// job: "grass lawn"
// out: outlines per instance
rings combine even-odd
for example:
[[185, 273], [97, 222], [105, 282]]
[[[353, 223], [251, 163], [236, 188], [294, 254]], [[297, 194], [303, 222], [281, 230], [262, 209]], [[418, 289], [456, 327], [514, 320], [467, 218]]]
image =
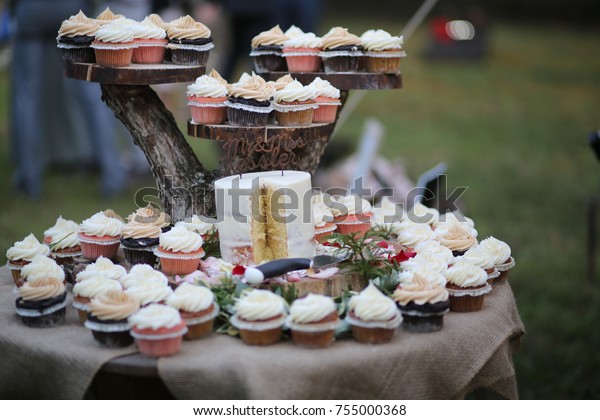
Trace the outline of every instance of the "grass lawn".
[[[390, 157], [403, 156], [413, 177], [443, 160], [449, 165], [449, 184], [469, 186], [464, 197], [469, 216], [475, 220], [481, 239], [491, 234], [510, 243], [517, 262], [510, 279], [527, 332], [520, 350], [514, 356], [521, 398], [600, 398], [600, 351], [600, 334], [597, 326], [600, 319], [600, 271], [594, 284], [586, 279], [586, 201], [591, 193], [600, 191], [600, 166], [586, 143], [587, 132], [600, 128], [600, 61], [597, 53], [600, 37], [597, 33], [575, 31], [567, 28], [502, 25], [493, 26], [491, 58], [483, 63], [455, 63], [423, 61], [418, 53], [425, 45], [424, 32], [418, 32], [406, 45], [409, 57], [402, 63], [404, 90], [369, 93], [337, 135], [337, 139], [357, 139], [365, 118], [375, 116], [384, 123], [387, 133], [382, 153]], [[4, 262], [4, 250], [32, 231], [39, 237], [58, 215], [80, 220], [103, 208], [110, 207], [125, 215], [134, 210], [133, 193], [143, 182], [118, 199], [104, 201], [97, 196], [97, 178], [92, 175], [49, 174], [45, 182], [45, 192], [42, 201], [31, 202], [10, 192], [9, 181], [13, 167], [9, 160], [7, 122], [7, 73], [0, 75], [0, 251], [0, 262]], [[346, 24], [356, 34], [370, 27], [381, 27], [397, 33], [403, 27], [398, 23], [360, 21]], [[213, 156], [200, 140], [190, 139], [199, 154]]]

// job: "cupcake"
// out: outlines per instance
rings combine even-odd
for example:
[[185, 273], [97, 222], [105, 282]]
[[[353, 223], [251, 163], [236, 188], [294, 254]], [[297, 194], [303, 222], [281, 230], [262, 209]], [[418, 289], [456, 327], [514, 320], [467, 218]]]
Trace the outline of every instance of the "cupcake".
[[407, 216], [402, 222], [393, 224], [391, 232], [397, 237], [397, 242], [409, 250], [412, 250], [421, 243], [431, 241], [436, 238], [435, 232], [431, 229], [429, 225], [424, 223], [417, 223], [411, 222]]
[[414, 223], [425, 224], [432, 226], [439, 222], [439, 213], [437, 209], [428, 207], [417, 201], [410, 210], [407, 210], [406, 215], [407, 218]]
[[61, 50], [63, 59], [70, 62], [95, 63], [95, 55], [91, 45], [100, 26], [97, 22], [89, 18], [80, 10], [79, 13], [62, 22], [57, 37], [57, 47]]
[[420, 253], [431, 254], [435, 255], [436, 258], [441, 260], [446, 264], [446, 268], [450, 265], [454, 258], [452, 251], [448, 248], [442, 245], [438, 242], [434, 240], [428, 240], [430, 241], [425, 241], [418, 244], [414, 247], [414, 251], [417, 252], [417, 256]]
[[494, 256], [485, 252], [478, 244], [476, 246], [466, 251], [463, 256], [456, 257], [454, 261], [454, 265], [459, 265], [465, 263], [471, 264], [479, 267], [485, 270], [488, 276], [488, 283], [492, 284], [495, 279], [499, 277], [500, 273], [495, 267], [495, 260]]
[[282, 55], [282, 44], [288, 38], [277, 24], [272, 28], [259, 34], [252, 39], [251, 44], [252, 49], [250, 55], [253, 59], [256, 72], [259, 73], [279, 71], [286, 71], [286, 62]]
[[60, 325], [64, 323], [67, 303], [66, 299], [67, 295], [63, 281], [53, 278], [42, 278], [26, 282], [19, 290], [19, 296], [16, 302], [16, 311], [23, 323], [29, 327], [44, 328]]
[[355, 236], [363, 236], [371, 227], [371, 219], [372, 215], [370, 203], [356, 195], [341, 196], [333, 197], [332, 208], [332, 212], [334, 216], [334, 222], [339, 233], [344, 234], [355, 234]]
[[80, 226], [76, 222], [65, 220], [59, 217], [59, 218], [54, 226], [44, 232], [45, 242], [49, 237], [51, 241], [49, 245], [51, 252], [50, 256], [60, 264], [72, 263], [75, 258], [82, 255], [82, 252], [77, 233]]
[[227, 87], [217, 80], [207, 75], [203, 75], [196, 79], [194, 83], [188, 86], [186, 94], [191, 113], [192, 122], [198, 124], [221, 124], [225, 122], [227, 115]]
[[489, 237], [479, 242], [479, 247], [486, 253], [494, 257], [494, 265], [501, 275], [495, 281], [500, 282], [508, 279], [508, 274], [511, 268], [515, 266], [515, 261], [511, 254], [511, 249], [508, 244], [493, 237]]
[[315, 240], [320, 243], [324, 243], [330, 235], [336, 231], [337, 227], [335, 223], [333, 223], [334, 218], [331, 210], [325, 203], [323, 194], [315, 194], [311, 197], [312, 205], [313, 219], [315, 226]]
[[166, 305], [156, 304], [151, 304], [135, 313], [129, 317], [129, 323], [131, 327], [131, 334], [135, 339], [141, 353], [146, 356], [157, 357], [169, 356], [178, 352], [181, 346], [182, 340], [182, 336], [187, 332], [187, 328], [178, 311], [175, 309]]
[[133, 41], [137, 48], [133, 49], [132, 62], [142, 64], [160, 64], [163, 60], [167, 44], [166, 35], [166, 31], [162, 28], [156, 25], [147, 16], [142, 22], [129, 25], [126, 27], [133, 33]]
[[123, 226], [122, 233], [121, 242], [125, 258], [128, 263], [132, 265], [139, 264], [147, 264], [154, 265], [156, 262], [156, 257], [153, 252], [156, 245], [158, 245], [159, 237], [162, 232], [160, 227], [149, 224], [133, 222], [129, 222]]
[[127, 273], [124, 267], [113, 263], [110, 259], [103, 257], [99, 257], [94, 263], [88, 264], [84, 270], [79, 272], [76, 276], [76, 283], [81, 282], [93, 277], [100, 276], [112, 280], [120, 281]]
[[403, 317], [403, 328], [408, 331], [415, 332], [432, 332], [441, 330], [443, 326], [443, 315], [449, 311], [449, 295], [444, 286], [435, 282], [431, 282], [418, 274], [414, 274], [410, 282], [403, 284], [394, 291], [393, 298], [397, 303]]
[[435, 233], [435, 239], [442, 245], [450, 249], [456, 257], [464, 254], [468, 250], [476, 245], [477, 245], [477, 239], [466, 227], [459, 224], [452, 224], [447, 228], [436, 228]]
[[[422, 262], [421, 263], [410, 265], [401, 265], [403, 271], [398, 274], [398, 287], [402, 287], [413, 282], [413, 278], [416, 276], [423, 278], [429, 282], [429, 283], [438, 285], [442, 287], [446, 286], [446, 278], [441, 272]], [[413, 258], [407, 261], [411, 261]]]
[[121, 277], [119, 280], [123, 287], [127, 290], [141, 283], [157, 283], [165, 285], [168, 285], [168, 278], [161, 272], [146, 264], [138, 264], [133, 266], [129, 272]]
[[98, 257], [103, 256], [110, 259], [116, 257], [119, 247], [123, 223], [116, 219], [105, 216], [103, 212], [99, 212], [82, 222], [79, 227], [78, 239], [81, 245], [83, 257], [95, 261]]
[[312, 123], [331, 123], [335, 122], [338, 108], [341, 106], [340, 95], [340, 90], [336, 88], [329, 82], [318, 77], [316, 77], [308, 86], [314, 89], [316, 94], [316, 98], [315, 100], [318, 107], [314, 112]]
[[450, 310], [457, 312], [471, 312], [481, 310], [485, 295], [491, 290], [491, 286], [487, 282], [488, 275], [482, 268], [466, 263], [464, 264], [454, 265], [447, 270], [446, 275], [447, 282], [446, 287], [450, 296]]
[[254, 289], [243, 296], [236, 302], [234, 309], [235, 313], [230, 320], [233, 326], [239, 329], [242, 340], [245, 344], [262, 346], [267, 345], [271, 345], [281, 340], [282, 328], [286, 318], [286, 302], [282, 297], [272, 292], [265, 290]]
[[317, 37], [314, 33], [309, 32], [307, 33], [299, 33], [295, 35], [283, 42], [283, 56], [286, 60], [287, 66], [289, 72], [316, 72], [321, 69], [322, 61], [320, 56], [321, 48], [321, 38]]
[[197, 270], [201, 260], [205, 253], [202, 247], [203, 243], [202, 237], [198, 234], [190, 231], [179, 221], [171, 230], [160, 235], [158, 248], [154, 250], [155, 255], [160, 258], [161, 269], [167, 275], [185, 275]]
[[164, 231], [168, 230], [171, 224], [171, 217], [167, 213], [163, 212], [158, 208], [155, 207], [151, 204], [149, 204], [145, 207], [139, 208], [134, 212], [127, 216], [127, 222], [135, 222], [140, 223], [151, 224], [160, 228]]
[[351, 326], [354, 339], [360, 343], [375, 344], [387, 343], [391, 340], [395, 330], [402, 321], [402, 317], [394, 301], [384, 295], [372, 282], [366, 288], [357, 295], [352, 296], [348, 304], [348, 314], [345, 319]]
[[321, 46], [323, 50], [320, 54], [323, 60], [324, 68], [326, 73], [341, 72], [356, 72], [358, 69], [359, 59], [362, 55], [362, 42], [356, 35], [349, 33], [346, 28], [338, 27], [333, 27], [327, 34], [322, 37]]
[[49, 228], [44, 231], [44, 243], [48, 245], [61, 239], [62, 236], [61, 233], [66, 230], [78, 230], [78, 224], [74, 221], [68, 220], [61, 217], [63, 216], [59, 216], [56, 220], [55, 224]]
[[205, 66], [208, 60], [210, 51], [214, 46], [212, 42], [211, 33], [210, 29], [202, 23], [196, 21], [189, 15], [179, 19], [175, 22], [171, 22], [167, 31], [167, 35], [169, 39], [168, 47], [171, 51], [171, 59], [174, 64]]
[[433, 222], [432, 226], [434, 230], [442, 232], [449, 230], [453, 226], [457, 225], [474, 237], [477, 238], [479, 232], [475, 229], [475, 225], [473, 220], [463, 215], [460, 211], [457, 210], [453, 212], [448, 212], [440, 214], [438, 212], [438, 218]]
[[165, 23], [161, 16], [155, 13], [151, 13], [145, 18], [150, 22], [166, 31], [168, 29], [169, 25]]
[[24, 282], [44, 280], [45, 279], [50, 279], [57, 280], [64, 283], [65, 281], [65, 274], [63, 269], [52, 259], [42, 255], [35, 256], [29, 265], [28, 264], [21, 269], [21, 276]]
[[290, 74], [286, 74], [286, 75], [280, 77], [274, 81], [272, 81], [266, 82], [275, 90], [273, 91], [277, 91], [281, 90], [287, 86], [287, 85], [295, 80], [296, 79], [292, 78]]
[[229, 91], [229, 95], [227, 103], [227, 118], [230, 124], [241, 126], [263, 126], [267, 124], [269, 114], [272, 110], [271, 101], [274, 92], [272, 88], [264, 79], [254, 74], [246, 79], [241, 78], [239, 82], [231, 85]]
[[386, 196], [384, 196], [378, 206], [373, 206], [372, 211], [373, 215], [372, 220], [372, 224], [384, 229], [389, 229], [395, 224], [401, 222], [404, 218], [403, 205], [395, 203]]
[[106, 67], [126, 67], [131, 64], [133, 52], [137, 45], [133, 41], [133, 34], [125, 25], [121, 25], [113, 23], [103, 26], [96, 32], [95, 39], [92, 43], [92, 48], [94, 49], [96, 61], [98, 65]]
[[431, 252], [424, 251], [418, 252], [416, 256], [400, 263], [400, 268], [404, 271], [409, 271], [418, 266], [425, 266], [434, 271], [443, 275], [446, 271], [449, 265], [444, 255], [438, 254]]
[[166, 304], [178, 310], [189, 331], [184, 335], [184, 339], [188, 340], [199, 339], [211, 333], [213, 326], [213, 321], [219, 312], [219, 308], [215, 301], [215, 297], [212, 291], [206, 287], [193, 285], [189, 283], [183, 283], [177, 287], [173, 293], [168, 298]]
[[283, 89], [274, 93], [273, 107], [277, 121], [280, 126], [305, 126], [312, 124], [314, 110], [317, 106], [315, 101], [316, 93], [312, 87], [304, 86], [296, 80], [286, 85]]
[[173, 290], [166, 284], [156, 281], [146, 281], [142, 280], [134, 283], [130, 283], [125, 291], [130, 296], [138, 301], [142, 307], [155, 303], [166, 304], [167, 299], [172, 294]]
[[291, 329], [292, 339], [295, 344], [306, 347], [315, 348], [322, 348], [330, 346], [334, 340], [334, 333], [340, 322], [334, 301], [330, 297], [311, 293], [300, 299], [296, 299], [290, 307], [289, 315], [286, 320], [286, 325]]
[[33, 234], [30, 234], [21, 241], [14, 242], [14, 245], [7, 250], [6, 255], [8, 268], [10, 268], [13, 279], [18, 288], [22, 285], [21, 273], [21, 269], [32, 261], [35, 256], [40, 255], [47, 256], [50, 254], [50, 250], [48, 246], [39, 242]]
[[205, 241], [210, 237], [217, 234], [217, 227], [215, 223], [205, 222], [201, 216], [194, 215], [190, 218], [187, 218], [182, 224], [189, 230], [198, 234], [202, 237], [203, 241]]
[[89, 302], [89, 314], [84, 326], [92, 331], [94, 339], [104, 347], [113, 348], [127, 347], [133, 343], [133, 338], [130, 334], [130, 327], [128, 321], [128, 317], [138, 311], [140, 307], [138, 302], [133, 298], [121, 291], [110, 291], [106, 293], [95, 297]]
[[99, 274], [97, 274], [77, 283], [73, 287], [74, 300], [72, 306], [78, 310], [79, 318], [82, 325], [87, 320], [89, 309], [89, 304], [91, 299], [104, 293], [111, 291], [122, 291], [122, 286], [118, 281], [106, 278]]
[[112, 209], [108, 208], [101, 212], [105, 215], [105, 216], [111, 218], [116, 219], [124, 223], [125, 221], [117, 212]]
[[383, 30], [379, 29], [377, 30], [369, 30], [362, 34], [360, 38], [364, 49], [366, 71], [374, 73], [398, 73], [401, 58], [406, 56], [403, 46], [403, 36], [397, 37]]

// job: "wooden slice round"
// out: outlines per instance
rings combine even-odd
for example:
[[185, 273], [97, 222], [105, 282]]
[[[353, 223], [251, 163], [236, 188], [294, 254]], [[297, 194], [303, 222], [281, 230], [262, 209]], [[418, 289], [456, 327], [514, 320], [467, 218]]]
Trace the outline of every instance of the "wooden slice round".
[[277, 136], [284, 136], [292, 138], [296, 138], [301, 137], [310, 139], [325, 138], [330, 137], [336, 124], [330, 123], [312, 124], [308, 126], [296, 126], [288, 127], [276, 125], [277, 124], [258, 127], [235, 126], [230, 124], [208, 125], [197, 124], [188, 120], [188, 134], [193, 137], [219, 141], [232, 139], [245, 138], [271, 138]]
[[188, 82], [193, 82], [198, 77], [205, 73], [205, 66], [187, 66], [171, 64], [132, 64], [127, 67], [121, 67], [115, 68], [107, 67], [103, 67], [96, 64], [69, 62], [65, 62], [65, 75], [70, 78], [105, 84], [128, 85], [149, 85]]
[[[402, 88], [402, 80], [401, 73], [390, 74], [376, 73], [335, 73], [313, 72], [307, 72], [305, 73], [290, 73], [291, 77], [296, 79], [305, 85], [313, 81], [317, 77], [328, 81], [337, 88], [341, 90], [377, 90], [398, 89]], [[286, 72], [271, 72], [267, 73], [259, 73], [264, 79], [273, 81], [289, 73]]]

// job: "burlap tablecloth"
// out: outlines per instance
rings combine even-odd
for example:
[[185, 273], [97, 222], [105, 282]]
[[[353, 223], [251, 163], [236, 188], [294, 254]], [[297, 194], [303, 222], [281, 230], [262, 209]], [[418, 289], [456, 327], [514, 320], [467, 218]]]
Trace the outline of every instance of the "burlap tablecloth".
[[[398, 328], [392, 343], [376, 346], [362, 345], [350, 339], [337, 340], [330, 348], [314, 350], [299, 348], [286, 341], [269, 347], [251, 347], [234, 338], [215, 334], [205, 339], [183, 343], [180, 353], [172, 357], [158, 359], [159, 375], [171, 393], [179, 399], [436, 399], [462, 398], [473, 389], [486, 388], [506, 398], [517, 398], [517, 388], [511, 354], [510, 337], [524, 333], [510, 286], [506, 283], [495, 287], [487, 297], [482, 311], [470, 314], [450, 313], [446, 315], [444, 328], [440, 332], [424, 334], [407, 333]], [[3, 268], [0, 273], [0, 398], [81, 398], [97, 372], [106, 361], [116, 356], [135, 352], [135, 345], [123, 350], [106, 350], [96, 344], [90, 332], [78, 324], [76, 312], [72, 308], [68, 309], [66, 325], [46, 330], [32, 329], [23, 325], [15, 314], [13, 286], [7, 269]]]

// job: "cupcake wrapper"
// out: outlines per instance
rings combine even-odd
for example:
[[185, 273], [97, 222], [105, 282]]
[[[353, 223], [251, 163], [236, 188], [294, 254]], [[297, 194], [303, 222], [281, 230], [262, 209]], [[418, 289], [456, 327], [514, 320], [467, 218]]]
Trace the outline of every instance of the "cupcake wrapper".
[[222, 102], [215, 102], [217, 103], [207, 102], [205, 103], [192, 100], [191, 100], [187, 102], [187, 105], [191, 107], [204, 108], [225, 108], [228, 106], [226, 101]]
[[201, 259], [206, 255], [204, 251], [194, 253], [186, 254], [176, 254], [166, 253], [159, 251], [157, 247], [153, 252], [157, 257], [162, 258], [178, 260], [190, 260]]
[[295, 329], [292, 329], [291, 332], [292, 340], [296, 345], [308, 348], [324, 348], [330, 346], [335, 340], [335, 330], [327, 330], [315, 332], [307, 332]]
[[276, 103], [272, 103], [272, 109], [278, 112], [286, 113], [291, 112], [296, 112], [308, 110], [312, 110], [317, 109], [319, 105], [316, 103], [305, 104], [289, 105], [283, 105]]
[[366, 51], [362, 54], [367, 57], [382, 58], [402, 58], [407, 56], [406, 52], [404, 51], [393, 52], [385, 51]]
[[123, 250], [133, 251], [137, 251], [150, 252], [154, 253], [154, 251], [157, 247], [156, 246], [142, 247], [129, 247], [124, 245], [120, 245]]
[[188, 101], [188, 106], [190, 106], [190, 112], [193, 123], [200, 124], [221, 124], [225, 122], [227, 117], [227, 105], [224, 103], [208, 103], [204, 104], [193, 101]]
[[284, 316], [270, 321], [260, 322], [262, 321], [251, 322], [240, 320], [235, 313], [230, 319], [231, 324], [236, 328], [242, 330], [242, 329], [252, 331], [258, 332], [281, 328], [284, 324], [286, 320]]
[[76, 300], [75, 299], [72, 303], [72, 306], [76, 309], [80, 311], [83, 311], [88, 312], [89, 310], [88, 304], [85, 304], [80, 302]]
[[233, 103], [229, 101], [226, 101], [225, 104], [228, 108], [242, 110], [251, 112], [256, 113], [266, 114], [270, 113], [273, 109], [272, 105], [271, 105], [267, 107], [257, 107], [245, 104], [237, 103]]
[[277, 327], [269, 330], [258, 331], [245, 329], [240, 329], [240, 334], [242, 341], [247, 345], [258, 346], [266, 346], [274, 344], [280, 341], [282, 335], [282, 331], [281, 327]]
[[326, 73], [352, 73], [357, 71], [359, 66], [359, 56], [350, 54], [350, 52], [346, 52], [350, 55], [344, 55], [337, 53], [334, 55], [327, 57], [323, 57], [323, 61], [324, 67]]
[[71, 62], [92, 63], [96, 63], [95, 53], [91, 46], [85, 47], [77, 46], [66, 44], [58, 44], [58, 46], [61, 50], [63, 60]]
[[445, 314], [449, 312], [449, 309], [437, 312], [426, 312], [415, 310], [408, 310], [400, 309], [401, 314], [404, 316], [420, 317], [423, 318], [429, 317], [440, 316]]
[[286, 62], [287, 66], [289, 72], [312, 72], [319, 71], [323, 62], [320, 56], [315, 54], [316, 55], [298, 55], [285, 57]]
[[20, 317], [22, 321], [26, 326], [34, 328], [48, 328], [64, 324], [66, 317], [66, 309], [67, 308], [63, 307], [51, 313], [48, 313], [41, 316], [22, 316]]
[[135, 339], [149, 341], [155, 341], [166, 340], [181, 337], [188, 332], [188, 328], [184, 327], [183, 329], [169, 333], [162, 334], [158, 335], [149, 335], [138, 333], [132, 330], [131, 329], [130, 333]]
[[515, 260], [511, 255], [510, 259], [511, 260], [507, 263], [500, 264], [495, 266], [497, 270], [501, 271], [499, 272], [504, 272], [509, 270], [513, 268], [515, 265]]
[[306, 126], [311, 124], [313, 119], [314, 109], [310, 108], [305, 110], [299, 111], [293, 111], [287, 112], [275, 111], [275, 115], [278, 123], [281, 126]]
[[322, 51], [318, 54], [324, 59], [342, 57], [359, 57], [363, 55], [363, 51]]
[[16, 312], [19, 316], [29, 318], [34, 318], [52, 314], [66, 307], [68, 302], [66, 298], [64, 301], [55, 305], [39, 310], [34, 309], [30, 309], [16, 308]]
[[103, 241], [89, 241], [89, 243], [87, 239], [80, 239], [80, 243], [83, 257], [92, 260], [96, 260], [98, 257], [103, 256], [110, 259], [114, 258], [117, 254], [120, 246], [120, 240], [101, 242]]
[[183, 50], [188, 51], [205, 52], [209, 51], [214, 48], [214, 44], [211, 42], [203, 45], [183, 44], [178, 44], [168, 43], [166, 47], [171, 50]]
[[322, 52], [318, 51], [286, 51], [288, 52], [283, 52], [282, 55], [284, 57], [320, 57]]
[[495, 268], [494, 267], [494, 271], [492, 273], [488, 273], [488, 277], [487, 280], [489, 284], [491, 284], [501, 275], [500, 271]]
[[296, 323], [292, 321], [289, 316], [285, 322], [286, 327], [293, 330], [302, 332], [311, 333], [315, 333], [327, 331], [331, 330], [335, 330], [341, 325], [341, 320], [334, 321], [322, 323], [306, 324]]
[[459, 290], [447, 288], [449, 295], [454, 297], [473, 296], [480, 296], [488, 293], [493, 289], [490, 285], [486, 283], [485, 285], [476, 289], [457, 289]]
[[402, 328], [406, 331], [417, 333], [426, 333], [438, 331], [442, 329], [443, 325], [443, 313], [437, 315], [431, 316], [409, 315], [405, 315], [403, 319]]
[[145, 40], [143, 41], [135, 41], [135, 45], [139, 48], [148, 47], [161, 47], [166, 48], [167, 42], [163, 41], [162, 42], [158, 40], [155, 41], [151, 40]]
[[265, 55], [253, 56], [253, 59], [256, 72], [260, 73], [267, 72], [279, 71], [283, 71], [287, 70], [286, 59], [281, 56], [281, 52], [277, 54], [271, 53], [269, 55]]
[[267, 125], [269, 117], [269, 113], [262, 112], [262, 113], [250, 111], [243, 109], [239, 108], [227, 107], [227, 119], [231, 125], [242, 126], [261, 127]]
[[213, 309], [210, 313], [200, 317], [194, 318], [184, 318], [185, 323], [188, 327], [200, 324], [209, 321], [213, 319], [218, 315], [220, 310], [219, 306], [215, 303], [213, 303], [214, 308]]
[[350, 315], [346, 316], [345, 321], [352, 326], [356, 326], [369, 329], [370, 328], [393, 329], [397, 328], [402, 322], [402, 316], [399, 310], [397, 310], [396, 315], [393, 319], [385, 321], [375, 321], [367, 322], [357, 319]]
[[354, 233], [359, 235], [363, 235], [369, 230], [371, 226], [371, 222], [355, 222], [351, 223], [337, 223], [337, 231], [342, 234], [349, 234]]
[[271, 56], [276, 56], [280, 57], [282, 56], [282, 52], [276, 51], [254, 50], [252, 50], [249, 55], [251, 57]]
[[138, 43], [137, 48], [133, 51], [132, 58], [132, 63], [145, 64], [158, 64], [162, 63], [164, 58], [165, 52], [165, 48], [164, 44]]
[[111, 333], [129, 331], [131, 328], [127, 322], [114, 324], [107, 324], [94, 322], [89, 320], [85, 320], [84, 326], [92, 331], [96, 331], [106, 333]]
[[78, 257], [82, 255], [82, 251], [68, 252], [63, 252], [57, 251], [55, 252], [51, 252], [50, 256], [55, 259], [69, 258], [73, 258]]
[[78, 238], [80, 242], [84, 242], [88, 244], [105, 245], [113, 245], [119, 243], [120, 243], [120, 238], [106, 239], [93, 239], [88, 237], [84, 237], [78, 234]]
[[201, 258], [205, 256], [205, 252], [190, 254], [168, 254], [155, 250], [154, 254], [160, 258], [161, 268], [164, 273], [168, 275], [184, 275], [189, 274], [197, 270], [201, 260]]
[[202, 338], [212, 333], [213, 327], [213, 319], [209, 319], [202, 323], [198, 323], [193, 325], [188, 325], [188, 331], [183, 337], [184, 340], [193, 340]]
[[385, 57], [366, 57], [362, 60], [366, 71], [373, 73], [379, 73], [390, 74], [399, 72], [401, 58], [399, 57], [383, 58]]
[[337, 108], [341, 103], [336, 104], [337, 103], [324, 103], [319, 105], [317, 109], [315, 109], [313, 116], [313, 123], [331, 123], [335, 121], [337, 113]]
[[98, 50], [117, 51], [128, 50], [132, 50], [138, 47], [137, 46], [137, 45], [133, 43], [126, 43], [104, 44], [96, 44], [92, 43], [91, 48], [92, 48], [97, 51]]
[[131, 265], [140, 264], [147, 264], [153, 266], [156, 264], [156, 257], [153, 251], [153, 247], [135, 248], [131, 248], [122, 246], [124, 253], [125, 258]]

